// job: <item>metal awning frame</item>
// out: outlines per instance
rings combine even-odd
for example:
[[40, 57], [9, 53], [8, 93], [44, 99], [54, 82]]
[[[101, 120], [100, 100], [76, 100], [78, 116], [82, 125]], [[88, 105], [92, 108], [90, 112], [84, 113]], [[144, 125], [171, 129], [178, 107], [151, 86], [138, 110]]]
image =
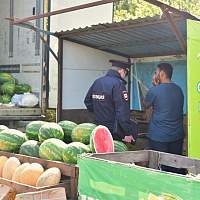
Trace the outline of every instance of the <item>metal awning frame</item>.
[[48, 43], [43, 36], [43, 35], [40, 34], [42, 33], [50, 36], [54, 36], [55, 38], [55, 34], [49, 31], [46, 31], [37, 27], [32, 24], [28, 22], [24, 22], [17, 24], [15, 24], [13, 23], [14, 19], [12, 18], [6, 18], [6, 20], [9, 20], [12, 25], [20, 26], [20, 27], [24, 28], [29, 29], [35, 32], [42, 32], [40, 33], [39, 34], [40, 38], [42, 42], [43, 42], [46, 47], [50, 52], [56, 60], [58, 63], [58, 57], [51, 47], [50, 47]]
[[[130, 47], [136, 45], [143, 45], [142, 41], [146, 43], [147, 45], [161, 42], [172, 42], [177, 41], [177, 43], [181, 48], [177, 51], [172, 48], [171, 52], [166, 53], [167, 56], [172, 55], [176, 55], [186, 54], [186, 43], [184, 38], [186, 35], [183, 37], [182, 33], [175, 24], [184, 22], [187, 18], [181, 16], [173, 15], [173, 19], [169, 13], [170, 20], [169, 28], [169, 32], [171, 27], [172, 32], [178, 37], [170, 36], [167, 38], [161, 36], [157, 38], [149, 40], [144, 40], [146, 39], [131, 42], [129, 41], [122, 41], [122, 38], [119, 37], [117, 42], [109, 42], [108, 44], [104, 43], [98, 45], [97, 42], [92, 43], [92, 40], [104, 41], [100, 39], [108, 35], [108, 42], [109, 40], [109, 35], [113, 33], [110, 32], [115, 32], [119, 31], [118, 33], [123, 35], [123, 32], [125, 32], [125, 38], [127, 32], [132, 31], [137, 33], [137, 30], [151, 26], [160, 26], [166, 25], [169, 21], [167, 17], [163, 17], [159, 19], [157, 15], [156, 17], [141, 18], [133, 20], [125, 21], [117, 23], [117, 22], [113, 23], [101, 24], [95, 25], [91, 27], [82, 28], [58, 32], [54, 34], [60, 39], [61, 39], [100, 50], [128, 58], [135, 58], [144, 57], [144, 55], [139, 53], [138, 55], [133, 54], [129, 54], [125, 53], [115, 50], [115, 48]], [[155, 54], [155, 56], [163, 56], [162, 52], [159, 54]], [[114, 33], [113, 37], [119, 35]], [[148, 56], [153, 56], [153, 53]], [[91, 38], [91, 42], [86, 42], [90, 40]]]
[[[38, 15], [24, 18], [22, 19], [16, 19], [15, 17], [12, 23], [16, 25], [17, 24], [18, 24], [42, 18], [47, 17], [64, 13], [70, 12], [87, 8], [89, 8], [106, 4], [121, 1], [119, 0], [99, 0], [101, 1], [97, 1], [90, 3], [88, 3], [80, 5], [53, 11]], [[199, 20], [198, 18], [194, 16], [189, 13], [182, 11], [179, 10], [173, 7], [161, 2], [157, 0], [143, 0], [145, 1], [160, 8], [161, 10], [165, 10], [166, 9], [173, 13], [184, 16], [188, 16], [187, 17], [195, 20]]]
[[[194, 16], [189, 13], [182, 11], [179, 10], [173, 7], [163, 3], [157, 0], [143, 0], [145, 1], [160, 8], [167, 19], [170, 25], [172, 30], [175, 34], [180, 46], [184, 53], [186, 52], [186, 43], [181, 33], [178, 29], [175, 22], [171, 16], [171, 13], [174, 13], [182, 16], [186, 16], [191, 19], [198, 20], [200, 20], [198, 18]], [[35, 16], [27, 17], [28, 18], [18, 19], [14, 18], [12, 22], [13, 25], [22, 24], [29, 21], [38, 19], [55, 15], [65, 13], [74, 11], [82, 9], [89, 8], [96, 6], [102, 5], [110, 3], [113, 3], [120, 0], [99, 0], [101, 1], [97, 1], [90, 3], [88, 3], [80, 5], [62, 9], [50, 12], [49, 12]], [[51, 48], [48, 47], [48, 48], [51, 52], [56, 59], [54, 52], [52, 52]], [[41, 38], [43, 42], [45, 41]]]

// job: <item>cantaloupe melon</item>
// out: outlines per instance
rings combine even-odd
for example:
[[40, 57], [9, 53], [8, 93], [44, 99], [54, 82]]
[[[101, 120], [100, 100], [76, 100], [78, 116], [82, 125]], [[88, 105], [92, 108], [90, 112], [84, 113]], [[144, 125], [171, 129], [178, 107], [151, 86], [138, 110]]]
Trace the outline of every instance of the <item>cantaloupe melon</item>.
[[56, 168], [57, 167], [53, 167], [48, 169], [38, 178], [36, 185], [36, 187], [41, 187], [55, 185], [59, 183], [61, 178], [61, 174], [60, 169]]
[[12, 177], [12, 181], [19, 182], [20, 182], [20, 179], [22, 171], [27, 167], [30, 166], [30, 163], [24, 163], [18, 167], [17, 168], [14, 173]]
[[15, 157], [10, 157], [5, 163], [5, 164], [3, 168], [2, 177], [7, 179], [11, 180], [14, 173], [17, 167], [20, 166], [20, 161]]
[[44, 172], [44, 169], [42, 165], [38, 163], [33, 163], [30, 165], [39, 169]]
[[5, 156], [0, 156], [0, 177], [2, 177], [2, 174], [3, 168], [5, 164], [5, 162], [9, 159]]
[[31, 163], [33, 164], [29, 164], [31, 165], [27, 167], [22, 171], [20, 178], [20, 183], [26, 184], [27, 185], [36, 186], [36, 183], [38, 178], [44, 171], [43, 167], [41, 167], [43, 166], [37, 163]]

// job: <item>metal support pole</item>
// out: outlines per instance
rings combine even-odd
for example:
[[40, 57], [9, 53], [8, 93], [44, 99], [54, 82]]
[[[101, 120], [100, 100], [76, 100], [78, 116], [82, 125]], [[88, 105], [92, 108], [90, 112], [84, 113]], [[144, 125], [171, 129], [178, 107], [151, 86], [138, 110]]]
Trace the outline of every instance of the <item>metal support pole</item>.
[[156, 6], [160, 7], [163, 13], [166, 17], [170, 25], [172, 30], [175, 34], [178, 41], [180, 45], [180, 46], [184, 53], [186, 53], [187, 49], [187, 46], [185, 41], [181, 33], [177, 27], [175, 22], [171, 16], [169, 12], [169, 11], [176, 14], [180, 15], [184, 17], [189, 17], [190, 19], [199, 20], [199, 19], [189, 13], [181, 11], [175, 8], [161, 2], [156, 0], [143, 0], [145, 1]]
[[47, 48], [51, 53], [53, 56], [57, 61], [58, 62], [59, 62], [58, 59], [58, 57], [52, 49], [48, 44], [47, 42], [41, 34], [40, 33], [40, 38]]
[[61, 119], [62, 115], [62, 97], [63, 81], [63, 39], [60, 39], [59, 37], [58, 46], [58, 61], [59, 59], [58, 66], [58, 85], [57, 102], [57, 111], [56, 120], [58, 123]]
[[[45, 31], [34, 26], [29, 23], [20, 23], [22, 24], [17, 24], [17, 26], [20, 26], [24, 28], [30, 29], [36, 32], [40, 32], [44, 33], [48, 35], [53, 35], [54, 37], [54, 34], [48, 31]], [[52, 49], [48, 44], [47, 42], [41, 34], [39, 34], [39, 36], [40, 38], [47, 48], [51, 53], [56, 60], [58, 61], [58, 57]], [[5, 18], [8, 20], [12, 22], [14, 20], [10, 18]]]
[[166, 9], [166, 8], [171, 12], [182, 16], [187, 17], [194, 20], [198, 20], [199, 21], [200, 19], [194, 16], [187, 12], [182, 11], [166, 4], [161, 2], [157, 0], [143, 0], [153, 5], [160, 7], [162, 9]]
[[130, 67], [128, 77], [128, 89], [129, 103], [129, 107], [131, 107], [131, 100], [130, 102], [131, 98], [131, 71], [132, 73], [131, 66], [131, 60], [132, 59], [128, 58], [128, 62], [130, 65]]
[[185, 40], [183, 36], [177, 27], [175, 22], [168, 11], [168, 9], [162, 9], [162, 10], [168, 21], [170, 25], [172, 30], [175, 34], [178, 41], [180, 45], [180, 46], [184, 53], [186, 53], [187, 49], [187, 46]]
[[80, 5], [76, 6], [63, 9], [50, 12], [44, 13], [45, 14], [40, 14], [36, 16], [33, 16], [21, 19], [14, 20], [13, 23], [14, 24], [16, 25], [17, 24], [23, 23], [29, 21], [38, 19], [51, 16], [64, 13], [70, 12], [83, 9], [92, 7], [106, 4], [111, 3], [115, 2], [113, 1], [115, 0], [100, 0], [102, 1], [98, 1], [90, 3]]

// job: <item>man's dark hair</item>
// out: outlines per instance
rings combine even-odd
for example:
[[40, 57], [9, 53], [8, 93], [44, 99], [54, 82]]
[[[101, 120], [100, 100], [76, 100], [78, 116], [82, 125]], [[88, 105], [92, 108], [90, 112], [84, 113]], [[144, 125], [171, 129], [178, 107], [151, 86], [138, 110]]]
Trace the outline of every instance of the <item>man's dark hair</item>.
[[157, 65], [157, 68], [159, 68], [159, 70], [164, 72], [166, 75], [166, 77], [170, 79], [171, 80], [173, 72], [173, 68], [171, 64], [167, 63], [161, 63]]

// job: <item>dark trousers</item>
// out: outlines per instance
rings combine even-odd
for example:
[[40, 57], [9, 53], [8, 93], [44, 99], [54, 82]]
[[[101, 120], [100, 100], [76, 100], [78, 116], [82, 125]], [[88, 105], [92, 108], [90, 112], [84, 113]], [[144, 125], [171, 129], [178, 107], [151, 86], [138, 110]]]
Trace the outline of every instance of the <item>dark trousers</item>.
[[[152, 140], [149, 140], [149, 146], [151, 150], [159, 151], [173, 154], [182, 155], [183, 145], [183, 139], [180, 140], [171, 142], [160, 142]], [[163, 165], [162, 164], [161, 169], [164, 171], [176, 173], [182, 174], [186, 174], [187, 172], [187, 170], [185, 169], [178, 169], [176, 168]]]

